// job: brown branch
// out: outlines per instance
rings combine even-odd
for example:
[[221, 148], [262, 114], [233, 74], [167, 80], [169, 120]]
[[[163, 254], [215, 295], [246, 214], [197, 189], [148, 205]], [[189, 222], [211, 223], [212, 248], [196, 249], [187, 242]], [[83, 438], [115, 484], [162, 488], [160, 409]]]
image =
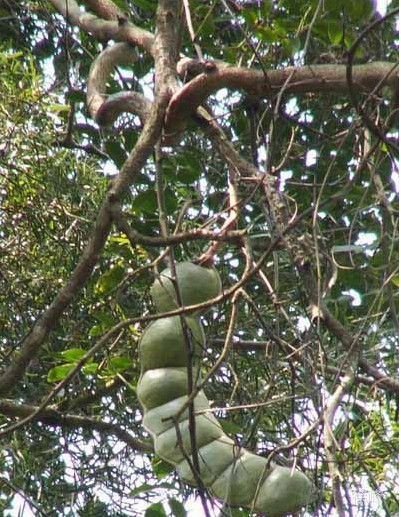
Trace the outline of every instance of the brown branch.
[[[66, 388], [66, 387], [88, 360], [94, 356], [98, 351], [102, 350], [111, 337], [115, 335], [117, 325], [104, 335], [84, 354], [63, 379], [59, 381], [57, 385], [48, 393], [34, 412], [22, 419], [6, 428], [0, 430], [0, 439], [8, 434], [25, 425], [26, 425], [39, 416], [49, 405], [56, 395]], [[118, 342], [119, 337], [115, 338]]]
[[143, 124], [150, 113], [151, 102], [146, 99], [143, 95], [136, 92], [120, 92], [106, 97], [106, 84], [110, 74], [118, 66], [130, 66], [138, 60], [138, 55], [134, 47], [127, 43], [117, 43], [107, 48], [96, 57], [91, 66], [89, 73], [87, 85], [87, 105], [91, 116], [100, 126], [107, 126], [112, 124], [121, 113], [126, 112], [137, 114], [141, 119]]
[[[112, 434], [125, 443], [134, 450], [146, 453], [153, 452], [153, 447], [151, 443], [139, 440], [131, 435], [129, 432], [114, 424], [103, 420], [98, 420], [94, 418], [81, 416], [69, 413], [63, 413], [50, 406], [40, 412], [40, 414], [34, 419], [52, 427], [70, 428], [74, 429], [79, 428], [86, 429], [103, 433]], [[38, 407], [26, 404], [16, 404], [14, 401], [6, 399], [0, 399], [0, 412], [4, 415], [13, 417], [26, 418], [37, 412]]]
[[155, 87], [156, 95], [162, 95], [162, 92], [168, 92], [170, 97], [178, 89], [179, 85], [176, 75], [176, 68], [179, 55], [179, 41], [181, 28], [180, 17], [177, 11], [177, 0], [159, 0], [156, 16], [157, 35], [154, 47], [155, 69]]
[[89, 8], [91, 10], [98, 15], [98, 16], [107, 20], [117, 20], [125, 16], [124, 12], [120, 10], [114, 2], [110, 0], [85, 0], [84, 4], [85, 3]]
[[382, 373], [379, 369], [370, 364], [366, 358], [360, 356], [358, 363], [359, 367], [367, 374], [374, 378], [375, 386], [397, 394], [399, 393], [399, 383], [396, 379], [392, 377]]
[[[94, 35], [99, 41], [106, 42], [110, 40], [123, 41], [140, 46], [145, 49], [148, 53], [152, 54], [154, 39], [153, 34], [137, 27], [120, 17], [118, 21], [105, 20], [87, 12], [83, 12], [75, 0], [50, 0], [55, 9], [70, 23], [79, 27], [86, 32]], [[104, 15], [107, 13], [100, 11]]]
[[134, 247], [139, 244], [150, 247], [167, 246], [172, 246], [196, 240], [213, 240], [221, 242], [229, 242], [233, 244], [242, 245], [243, 239], [247, 234], [247, 230], [236, 230], [228, 231], [224, 228], [217, 231], [211, 231], [200, 228], [190, 230], [186, 232], [176, 233], [165, 236], [155, 237], [141, 234], [129, 225], [119, 204], [115, 203], [112, 208], [112, 216], [118, 229], [126, 235], [132, 247]]
[[[144, 166], [156, 143], [160, 138], [165, 112], [171, 93], [166, 89], [162, 89], [156, 96], [145, 125], [135, 145], [123, 166], [119, 174], [113, 182], [104, 201], [101, 205], [93, 231], [78, 263], [69, 280], [59, 292], [51, 304], [34, 325], [32, 329], [24, 339], [19, 350], [15, 350], [10, 359], [10, 363], [0, 377], [0, 395], [7, 393], [22, 377], [31, 360], [35, 357], [44, 341], [55, 326], [64, 311], [88, 280], [101, 254], [112, 225], [111, 210], [113, 203], [121, 201]], [[83, 15], [74, 1], [52, 0], [54, 5], [59, 5], [61, 12], [67, 14], [69, 21], [74, 20], [81, 23], [83, 17], [89, 16], [92, 21], [93, 15]], [[156, 66], [163, 67], [163, 60], [159, 57], [156, 61]], [[69, 10], [74, 9], [74, 14]]]
[[[347, 70], [346, 65], [317, 65], [298, 67], [289, 67], [279, 70], [260, 71], [228, 66], [224, 63], [210, 61], [207, 69], [198, 75], [179, 90], [172, 98], [166, 114], [165, 132], [167, 136], [183, 131], [189, 115], [195, 113], [197, 107], [203, 104], [211, 94], [223, 88], [242, 90], [257, 98], [271, 97], [279, 93], [285, 83], [285, 94], [313, 92], [348, 93]], [[358, 65], [353, 68], [353, 83], [358, 92], [370, 92], [382, 80], [382, 86], [398, 87], [398, 71], [394, 69], [394, 64], [383, 62], [374, 62], [369, 64]], [[192, 61], [185, 59], [185, 66], [178, 64], [178, 70], [190, 72]], [[195, 62], [193, 66], [198, 68], [199, 64]]]

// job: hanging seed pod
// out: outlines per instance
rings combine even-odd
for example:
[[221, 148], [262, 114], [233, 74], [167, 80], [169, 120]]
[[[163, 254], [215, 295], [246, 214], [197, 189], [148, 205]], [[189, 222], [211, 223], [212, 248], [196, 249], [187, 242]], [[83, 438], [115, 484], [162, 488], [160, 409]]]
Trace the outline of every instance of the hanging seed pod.
[[[142, 373], [137, 387], [137, 394], [144, 411], [143, 425], [153, 437], [155, 450], [158, 455], [175, 466], [180, 477], [190, 485], [197, 485], [194, 477], [189, 423], [188, 396], [188, 364], [192, 364], [194, 385], [200, 381], [199, 363], [206, 344], [201, 323], [194, 317], [173, 316], [156, 320], [146, 328], [140, 341], [139, 352]], [[291, 512], [295, 512], [308, 503], [312, 497], [313, 485], [301, 471], [277, 465], [238, 446], [224, 432], [218, 421], [212, 414], [206, 395], [201, 390], [193, 400], [196, 442], [200, 477], [211, 495], [233, 506], [251, 507], [255, 511], [265, 513], [270, 517], [279, 517]], [[152, 297], [158, 312], [166, 312], [178, 308], [177, 287], [183, 307], [205, 302], [219, 295], [221, 291], [221, 281], [215, 268], [204, 268], [188, 262], [176, 264], [176, 280], [172, 281], [170, 269], [163, 271], [155, 281], [151, 289]]]
[[189, 351], [192, 355], [193, 364], [198, 364], [199, 360], [202, 356], [205, 339], [203, 330], [198, 320], [193, 318], [182, 318], [179, 316], [164, 318], [155, 321], [150, 324], [142, 336], [139, 347], [139, 355], [142, 373], [150, 369], [169, 367], [187, 367], [187, 353], [186, 340], [183, 330], [186, 327], [190, 341], [193, 345], [193, 350]]
[[[205, 302], [219, 295], [221, 291], [221, 282], [220, 277], [217, 271], [214, 267], [202, 267], [189, 262], [183, 262], [176, 265], [177, 284], [179, 289], [182, 302], [184, 306], [190, 306]], [[151, 289], [152, 298], [158, 312], [166, 312], [178, 308], [176, 287], [173, 282], [170, 268], [166, 268], [156, 279]]]

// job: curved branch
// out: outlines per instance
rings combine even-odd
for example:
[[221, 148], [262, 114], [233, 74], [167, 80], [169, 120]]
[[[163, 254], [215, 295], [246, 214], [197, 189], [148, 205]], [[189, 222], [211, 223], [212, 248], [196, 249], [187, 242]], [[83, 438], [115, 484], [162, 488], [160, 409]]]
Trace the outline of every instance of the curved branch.
[[[63, 313], [90, 277], [102, 252], [112, 225], [111, 213], [113, 204], [122, 200], [131, 185], [145, 164], [156, 143], [160, 138], [166, 109], [172, 93], [170, 84], [165, 84], [162, 78], [171, 76], [171, 56], [165, 56], [169, 48], [178, 48], [169, 46], [173, 38], [168, 26], [164, 27], [163, 22], [171, 13], [160, 10], [158, 15], [161, 19], [157, 44], [155, 46], [155, 58], [157, 77], [160, 81], [159, 87], [144, 127], [133, 149], [121, 169], [120, 173], [113, 182], [100, 208], [92, 233], [77, 265], [72, 273], [70, 278], [56, 296], [51, 304], [37, 320], [32, 329], [22, 341], [21, 348], [15, 350], [9, 359], [9, 364], [4, 369], [0, 378], [0, 395], [3, 395], [12, 389], [23, 376], [31, 360], [36, 356], [45, 340], [56, 325]], [[100, 21], [96, 17], [81, 12], [75, 0], [51, 0], [54, 6], [70, 20], [85, 28], [85, 19], [89, 29], [96, 28], [98, 24], [111, 24], [115, 27], [117, 23]], [[139, 44], [140, 36], [144, 34], [144, 43], [150, 44], [149, 33], [140, 30], [138, 35], [134, 27], [131, 35], [139, 37], [132, 43]], [[128, 23], [123, 23], [129, 33], [131, 29]], [[151, 51], [153, 51], [153, 36], [151, 36]], [[175, 33], [177, 29], [175, 24], [171, 30]], [[117, 31], [116, 36], [120, 35]]]
[[116, 66], [127, 66], [131, 65], [137, 61], [138, 55], [134, 47], [125, 42], [115, 44], [107, 48], [100, 54], [96, 57], [91, 66], [89, 73], [87, 87], [87, 104], [90, 114], [100, 126], [107, 126], [112, 124], [121, 113], [128, 112], [139, 115], [143, 124], [149, 114], [151, 103], [142, 95], [136, 92], [121, 92], [106, 97], [106, 83], [111, 73]]
[[94, 15], [81, 10], [78, 4], [75, 0], [50, 0], [51, 3], [60, 14], [70, 23], [79, 27], [86, 32], [94, 35], [99, 41], [106, 42], [112, 39], [118, 41], [125, 41], [140, 46], [145, 49], [148, 53], [152, 54], [153, 50], [154, 37], [152, 33], [137, 27], [120, 17], [117, 21], [105, 20]]
[[[125, 430], [115, 424], [101, 420], [68, 413], [62, 413], [51, 406], [41, 411], [35, 420], [54, 427], [71, 428], [81, 428], [115, 435], [120, 440], [124, 442], [134, 450], [148, 453], [153, 451], [152, 444], [137, 439]], [[0, 412], [5, 415], [15, 417], [26, 418], [38, 411], [39, 407], [26, 404], [16, 404], [14, 401], [6, 399], [0, 399]]]
[[[208, 62], [203, 65], [204, 71], [191, 80], [172, 97], [166, 114], [165, 131], [166, 135], [174, 134], [183, 130], [189, 115], [195, 112], [197, 107], [203, 104], [211, 94], [223, 88], [244, 90], [250, 95], [260, 98], [270, 97], [278, 93], [285, 86], [285, 93], [327, 92], [348, 93], [347, 70], [346, 65], [318, 65], [298, 67], [290, 67], [280, 70], [259, 71], [228, 66], [221, 62]], [[383, 62], [376, 62], [355, 66], [353, 70], [353, 81], [358, 91], [369, 92], [382, 80], [381, 86], [398, 87], [398, 71], [394, 69], [394, 64]], [[179, 72], [189, 73], [193, 70], [198, 71], [203, 68], [197, 62], [186, 59], [179, 63], [177, 68]]]

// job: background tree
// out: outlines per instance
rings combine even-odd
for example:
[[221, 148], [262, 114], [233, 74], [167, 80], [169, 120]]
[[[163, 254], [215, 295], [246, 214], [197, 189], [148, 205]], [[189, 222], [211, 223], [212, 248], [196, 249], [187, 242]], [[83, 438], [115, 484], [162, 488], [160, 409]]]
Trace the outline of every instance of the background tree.
[[[392, 515], [396, 513], [398, 390], [397, 376], [398, 197], [397, 154], [398, 84], [395, 2], [379, 15], [371, 1], [207, 1], [89, 0], [77, 3], [73, 0], [26, 1], [2, 0], [0, 4], [0, 146], [1, 216], [0, 315], [2, 334], [0, 345], [0, 506], [2, 515], [145, 515], [183, 515], [191, 507], [196, 516], [205, 511], [194, 499], [195, 492], [181, 484], [171, 467], [154, 455], [151, 441], [141, 425], [142, 417], [135, 390], [139, 374], [137, 347], [139, 336], [153, 313], [148, 291], [155, 271], [171, 260], [214, 262], [222, 277], [225, 294], [204, 319], [209, 349], [203, 365], [205, 373], [225, 354], [217, 372], [206, 385], [224, 429], [247, 448], [284, 464], [297, 463], [317, 485], [318, 493], [305, 515]], [[249, 509], [224, 509], [228, 515], [249, 515]], [[235, 318], [230, 317], [233, 297], [237, 297]], [[225, 340], [230, 326], [234, 339]]]

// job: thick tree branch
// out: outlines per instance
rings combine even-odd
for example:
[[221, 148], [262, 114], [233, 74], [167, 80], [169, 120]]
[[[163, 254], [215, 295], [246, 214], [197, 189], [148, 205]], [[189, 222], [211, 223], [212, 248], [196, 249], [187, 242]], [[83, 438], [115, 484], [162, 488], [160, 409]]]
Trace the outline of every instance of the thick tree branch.
[[323, 420], [324, 424], [323, 431], [323, 438], [328, 467], [332, 483], [334, 504], [336, 508], [338, 517], [345, 517], [346, 513], [341, 488], [344, 479], [341, 473], [338, 458], [338, 454], [340, 448], [335, 438], [334, 431], [335, 426], [334, 421], [336, 413], [340, 406], [342, 400], [350, 389], [354, 381], [355, 375], [354, 369], [350, 366], [345, 375], [339, 382], [337, 387], [331, 396], [324, 413]]
[[93, 62], [89, 72], [87, 87], [87, 104], [89, 112], [92, 117], [99, 125], [104, 126], [112, 125], [118, 116], [124, 112], [128, 112], [139, 115], [143, 124], [150, 113], [151, 102], [147, 100], [144, 96], [136, 92], [121, 92], [106, 97], [106, 84], [112, 71], [118, 66], [128, 66], [133, 64], [138, 60], [138, 55], [134, 47], [127, 43], [118, 43], [105, 49]]
[[[134, 437], [128, 432], [117, 425], [106, 421], [77, 415], [69, 413], [63, 413], [50, 406], [41, 411], [42, 412], [34, 419], [52, 427], [70, 428], [75, 429], [80, 428], [99, 432], [103, 434], [112, 434], [125, 443], [133, 450], [148, 453], [153, 451], [152, 443], [139, 440]], [[12, 417], [26, 418], [35, 413], [39, 407], [26, 404], [16, 404], [14, 401], [6, 399], [0, 399], [0, 412], [5, 415]]]
[[117, 20], [124, 17], [125, 13], [119, 9], [115, 3], [111, 0], [85, 0], [84, 4], [85, 3], [89, 8], [91, 10], [98, 15], [98, 16], [107, 20]]
[[[58, 12], [70, 23], [79, 27], [86, 32], [94, 35], [99, 41], [106, 42], [110, 40], [123, 41], [142, 47], [150, 54], [152, 54], [154, 39], [153, 34], [137, 27], [125, 20], [112, 21], [102, 19], [92, 14], [82, 11], [75, 0], [49, 0]], [[106, 13], [101, 11], [103, 15]]]
[[[55, 326], [64, 311], [88, 280], [101, 254], [112, 225], [112, 220], [110, 214], [113, 203], [121, 201], [145, 164], [155, 144], [160, 138], [165, 112], [170, 96], [168, 92], [162, 90], [156, 97], [148, 118], [136, 144], [113, 183], [101, 207], [92, 233], [79, 261], [68, 282], [60, 291], [51, 304], [34, 325], [30, 333], [23, 339], [20, 349], [15, 351], [9, 365], [0, 377], [0, 395], [2, 396], [10, 390], [22, 377], [31, 360], [35, 357], [44, 341]], [[81, 12], [75, 2], [68, 1], [68, 7], [76, 7]], [[66, 10], [66, 1], [61, 0], [62, 12]], [[73, 19], [81, 17], [75, 12]]]
[[[166, 116], [165, 132], [167, 136], [182, 131], [185, 127], [189, 115], [195, 113], [197, 107], [203, 104], [211, 94], [223, 88], [242, 90], [257, 98], [269, 98], [279, 93], [285, 84], [285, 94], [314, 92], [319, 93], [348, 93], [347, 70], [346, 65], [315, 65], [299, 67], [289, 67], [279, 70], [260, 71], [228, 66], [226, 63], [210, 61], [206, 63], [206, 70], [198, 75], [183, 87], [172, 97]], [[398, 89], [398, 70], [394, 70], [394, 64], [383, 62], [375, 62], [362, 65], [358, 65], [353, 68], [353, 83], [355, 90], [361, 93], [370, 93], [380, 82], [381, 86], [389, 86]], [[182, 73], [189, 73], [192, 67], [199, 72], [199, 62], [186, 59], [178, 64], [178, 71]]]

